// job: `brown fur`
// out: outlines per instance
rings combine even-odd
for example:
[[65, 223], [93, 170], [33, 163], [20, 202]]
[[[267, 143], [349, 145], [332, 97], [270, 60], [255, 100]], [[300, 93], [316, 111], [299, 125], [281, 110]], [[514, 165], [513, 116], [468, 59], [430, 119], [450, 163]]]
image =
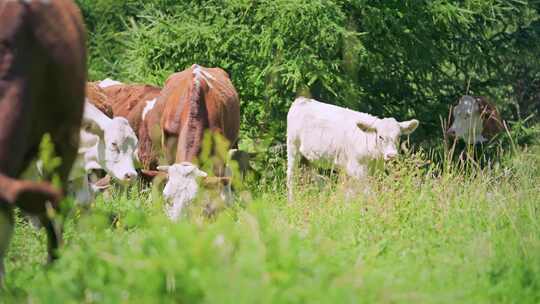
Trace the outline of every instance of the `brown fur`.
[[[493, 137], [499, 133], [504, 130], [504, 126], [503, 121], [498, 111], [494, 105], [488, 101], [487, 97], [483, 96], [473, 96], [479, 106], [480, 116], [483, 122], [483, 127], [482, 134], [485, 138], [489, 139]], [[454, 119], [452, 111], [452, 107], [450, 111], [449, 122], [450, 127], [453, 123]]]
[[108, 97], [103, 89], [99, 87], [98, 82], [88, 82], [86, 85], [86, 94], [87, 100], [107, 116], [113, 118], [113, 110]]
[[491, 138], [499, 133], [504, 130], [503, 122], [499, 113], [494, 105], [490, 103], [486, 97], [482, 96], [474, 96], [475, 99], [479, 105], [480, 113], [483, 123], [483, 128], [482, 135], [487, 138]]
[[221, 135], [234, 145], [238, 136], [240, 115], [238, 95], [226, 72], [218, 68], [201, 68], [214, 79], [200, 78], [199, 86], [197, 86], [193, 72], [196, 67], [194, 64], [190, 69], [171, 75], [168, 79], [154, 108], [148, 113], [139, 133], [139, 157], [145, 169], [154, 169], [159, 161], [158, 156], [162, 150], [168, 164], [179, 163], [184, 161], [195, 162], [200, 152], [204, 134], [207, 130]]
[[[49, 260], [53, 259], [61, 242], [61, 234], [44, 212], [45, 200], [51, 200], [54, 206], [59, 202], [62, 191], [53, 188], [50, 184], [16, 180], [37, 153], [43, 134], [50, 133], [54, 145], [56, 154], [62, 158], [62, 164], [57, 171], [64, 187], [77, 152], [79, 131], [83, 110], [86, 73], [85, 32], [81, 15], [75, 4], [67, 0], [51, 0], [46, 2], [42, 1], [0, 1], [0, 194], [0, 260], [4, 255], [8, 245], [14, 222], [13, 206], [19, 206], [25, 210], [38, 213], [41, 221], [47, 232]], [[2, 277], [3, 263], [0, 261], [0, 273]]]
[[119, 85], [113, 85], [102, 89], [108, 98], [114, 116], [124, 117], [129, 121], [130, 125], [137, 134], [140, 126], [143, 109], [146, 105], [146, 102], [158, 97], [161, 91], [161, 88], [149, 85], [141, 84], [123, 84]]

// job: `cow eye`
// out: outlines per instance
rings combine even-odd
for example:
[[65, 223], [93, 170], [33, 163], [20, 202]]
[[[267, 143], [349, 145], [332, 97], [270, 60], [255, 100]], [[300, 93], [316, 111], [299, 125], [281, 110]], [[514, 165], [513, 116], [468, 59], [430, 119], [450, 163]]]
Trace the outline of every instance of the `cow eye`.
[[384, 140], [383, 136], [379, 135], [378, 137], [380, 141], [384, 141]]

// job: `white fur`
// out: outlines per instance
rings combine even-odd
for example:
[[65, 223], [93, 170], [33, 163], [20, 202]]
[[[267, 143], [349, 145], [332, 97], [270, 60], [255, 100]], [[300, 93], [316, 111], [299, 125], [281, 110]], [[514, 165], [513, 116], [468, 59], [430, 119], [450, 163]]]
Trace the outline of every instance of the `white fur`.
[[133, 130], [126, 119], [122, 117], [116, 117], [111, 119], [105, 115], [90, 103], [86, 102], [83, 118], [83, 129], [81, 132], [81, 140], [79, 154], [84, 158], [84, 166], [86, 170], [101, 168], [114, 178], [123, 182], [128, 181], [133, 181], [137, 175], [134, 165], [134, 155], [138, 141]]
[[146, 116], [150, 110], [151, 111], [153, 109], [157, 100], [155, 97], [154, 99], [146, 101], [146, 104], [143, 110], [142, 115], [142, 120], [144, 121]]
[[193, 71], [193, 74], [195, 78], [195, 82], [197, 89], [200, 85], [200, 80], [202, 79], [206, 80], [206, 82], [211, 89], [213, 87], [211, 82], [215, 80], [215, 79], [212, 75], [207, 72], [200, 66], [196, 64], [195, 63]]
[[290, 109], [287, 118], [287, 152], [288, 156], [287, 183], [289, 194], [289, 199], [292, 199], [292, 183], [295, 168], [301, 155], [317, 166], [343, 169], [349, 176], [359, 179], [366, 176], [369, 160], [382, 159], [388, 160], [398, 155], [398, 143], [400, 135], [412, 133], [418, 125], [418, 121], [414, 120], [403, 122], [398, 122], [393, 118], [380, 119], [371, 115], [301, 97], [295, 100]]
[[483, 122], [481, 116], [480, 109], [478, 104], [474, 97], [466, 95], [461, 98], [457, 106], [454, 107], [453, 114], [454, 121], [448, 132], [454, 133], [457, 138], [460, 138], [470, 144], [475, 144], [487, 141], [487, 139], [482, 135], [483, 127]]
[[115, 80], [109, 79], [111, 78], [107, 78], [99, 82], [98, 86], [101, 88], [104, 88], [109, 87], [114, 85], [118, 85], [123, 84], [120, 82]]
[[196, 179], [199, 177], [207, 177], [206, 173], [200, 170], [194, 165], [188, 162], [183, 162], [178, 164], [174, 164], [170, 166], [161, 166], [157, 168], [161, 171], [164, 171], [168, 173], [168, 181], [163, 191], [163, 195], [167, 203], [165, 210], [166, 214], [171, 220], [176, 221], [181, 215], [183, 208], [188, 204], [195, 199], [198, 191], [198, 184]]

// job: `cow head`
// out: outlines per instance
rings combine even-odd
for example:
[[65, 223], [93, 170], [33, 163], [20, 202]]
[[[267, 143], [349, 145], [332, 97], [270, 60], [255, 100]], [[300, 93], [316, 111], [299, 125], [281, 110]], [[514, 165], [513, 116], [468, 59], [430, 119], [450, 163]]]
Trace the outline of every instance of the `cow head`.
[[168, 176], [168, 180], [163, 191], [163, 196], [169, 205], [166, 211], [167, 215], [173, 220], [178, 219], [184, 206], [190, 202], [196, 197], [198, 190], [197, 178], [207, 177], [207, 173], [203, 172], [190, 162], [183, 162], [178, 164], [174, 164], [170, 166], [160, 166], [157, 168], [159, 171], [166, 172]]
[[461, 138], [470, 144], [482, 143], [488, 140], [482, 135], [483, 129], [483, 121], [481, 115], [481, 110], [480, 105], [474, 97], [466, 95], [460, 99], [459, 104], [454, 107], [452, 112], [453, 122], [451, 126], [447, 131], [447, 134], [453, 137]]
[[[123, 182], [129, 182], [134, 181], [137, 176], [134, 165], [134, 155], [138, 141], [133, 130], [126, 119], [121, 117], [116, 117], [112, 119], [107, 117], [91, 104], [86, 103], [83, 120], [83, 126], [84, 130], [81, 135], [85, 132], [95, 136], [85, 136], [95, 143], [90, 145], [84, 153], [85, 163], [87, 168], [91, 164], [105, 170], [111, 176]], [[85, 145], [84, 141], [81, 145]]]
[[375, 133], [377, 150], [381, 152], [384, 160], [389, 160], [396, 157], [398, 153], [399, 136], [404, 135], [408, 135], [415, 131], [419, 124], [419, 121], [414, 119], [409, 121], [399, 122], [393, 118], [385, 118], [381, 119], [375, 118], [368, 121], [362, 120], [357, 123], [358, 128], [364, 132], [369, 133]]

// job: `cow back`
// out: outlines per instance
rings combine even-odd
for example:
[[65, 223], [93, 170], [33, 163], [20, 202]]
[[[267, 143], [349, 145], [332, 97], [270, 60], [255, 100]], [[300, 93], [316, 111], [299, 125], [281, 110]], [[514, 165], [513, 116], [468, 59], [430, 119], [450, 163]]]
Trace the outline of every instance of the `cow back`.
[[143, 110], [147, 102], [158, 97], [161, 91], [162, 90], [158, 87], [142, 84], [122, 84], [118, 85], [114, 85], [104, 88], [103, 89], [110, 103], [113, 116], [118, 117], [118, 116], [126, 118], [129, 122], [130, 125], [137, 133], [140, 128]]

